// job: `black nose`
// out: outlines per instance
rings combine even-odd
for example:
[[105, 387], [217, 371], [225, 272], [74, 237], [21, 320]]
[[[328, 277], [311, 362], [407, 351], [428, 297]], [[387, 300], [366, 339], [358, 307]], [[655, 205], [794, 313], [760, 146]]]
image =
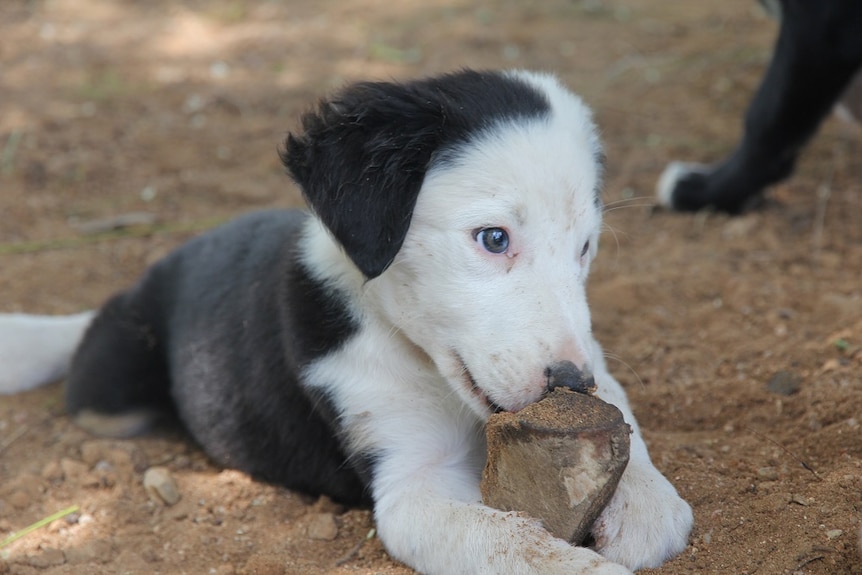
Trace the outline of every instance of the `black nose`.
[[551, 391], [556, 388], [561, 387], [567, 388], [580, 393], [590, 394], [596, 390], [596, 385], [592, 373], [580, 369], [573, 363], [569, 361], [559, 361], [546, 368], [545, 373], [547, 380], [547, 390]]

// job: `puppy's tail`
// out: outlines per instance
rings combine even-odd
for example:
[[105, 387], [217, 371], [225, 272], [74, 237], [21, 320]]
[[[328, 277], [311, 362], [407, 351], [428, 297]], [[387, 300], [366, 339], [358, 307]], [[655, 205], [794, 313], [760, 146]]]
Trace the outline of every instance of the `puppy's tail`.
[[60, 379], [67, 374], [72, 357], [87, 328], [96, 312], [88, 311], [79, 314], [64, 316], [48, 316], [21, 314], [0, 314], [0, 394], [12, 394], [31, 389]]

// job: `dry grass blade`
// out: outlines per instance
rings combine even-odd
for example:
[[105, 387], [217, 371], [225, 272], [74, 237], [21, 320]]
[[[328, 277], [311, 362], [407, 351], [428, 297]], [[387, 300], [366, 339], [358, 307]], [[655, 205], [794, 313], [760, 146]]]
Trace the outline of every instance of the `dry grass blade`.
[[181, 233], [195, 233], [205, 231], [225, 222], [225, 218], [215, 218], [206, 220], [186, 223], [145, 225], [111, 230], [87, 235], [49, 240], [0, 244], [0, 255], [7, 255], [33, 253], [55, 250], [72, 249], [105, 241], [128, 238], [143, 237], [154, 235], [167, 235]]
[[4, 547], [32, 532], [53, 522], [66, 516], [79, 511], [80, 507], [78, 505], [74, 505], [42, 519], [19, 531], [14, 532], [1, 541], [0, 542], [0, 548]]

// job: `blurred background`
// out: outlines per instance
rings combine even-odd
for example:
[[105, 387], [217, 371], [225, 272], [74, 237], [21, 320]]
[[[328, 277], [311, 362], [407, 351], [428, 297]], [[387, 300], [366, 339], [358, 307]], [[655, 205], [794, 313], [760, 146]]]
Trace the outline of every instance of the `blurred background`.
[[[68, 313], [96, 306], [180, 242], [236, 215], [255, 209], [301, 205], [302, 199], [280, 165], [276, 151], [303, 111], [325, 94], [357, 79], [406, 79], [462, 68], [526, 68], [554, 72], [593, 108], [608, 152], [606, 233], [591, 282], [594, 329], [609, 354], [611, 369], [626, 386], [656, 462], [695, 507], [697, 525], [688, 550], [656, 573], [862, 574], [856, 541], [862, 504], [862, 224], [860, 128], [830, 118], [804, 155], [794, 178], [771, 190], [766, 208], [735, 218], [707, 213], [678, 215], [654, 209], [653, 183], [669, 159], [715, 161], [732, 149], [740, 133], [743, 112], [769, 60], [777, 28], [754, 1], [674, 2], [651, 0], [440, 1], [436, 0], [217, 0], [136, 2], [129, 0], [4, 0], [0, 6], [0, 311]], [[82, 512], [0, 549], [0, 573], [411, 573], [389, 559], [375, 538], [371, 514], [301, 497], [213, 467], [181, 438], [159, 437], [124, 442], [92, 440], [62, 416], [60, 386], [0, 400], [0, 537], [74, 503]], [[155, 463], [169, 466], [179, 482], [184, 498], [170, 509], [152, 503], [140, 486], [140, 471]]]

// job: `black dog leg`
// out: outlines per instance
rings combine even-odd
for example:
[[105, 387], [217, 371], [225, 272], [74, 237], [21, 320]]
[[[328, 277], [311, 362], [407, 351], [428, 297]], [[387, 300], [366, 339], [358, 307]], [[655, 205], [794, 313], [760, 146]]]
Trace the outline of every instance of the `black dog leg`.
[[731, 213], [739, 213], [768, 186], [778, 182], [791, 174], [800, 151], [847, 87], [862, 62], [862, 0], [783, 0], [781, 27], [774, 54], [765, 77], [746, 114], [744, 138], [735, 151], [722, 162], [714, 166], [673, 162], [666, 168], [657, 185], [659, 202], [675, 210], [694, 211], [707, 207]]

